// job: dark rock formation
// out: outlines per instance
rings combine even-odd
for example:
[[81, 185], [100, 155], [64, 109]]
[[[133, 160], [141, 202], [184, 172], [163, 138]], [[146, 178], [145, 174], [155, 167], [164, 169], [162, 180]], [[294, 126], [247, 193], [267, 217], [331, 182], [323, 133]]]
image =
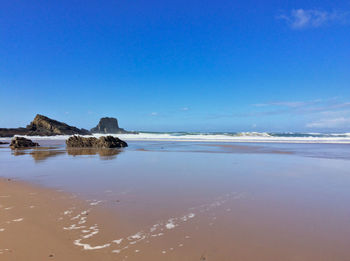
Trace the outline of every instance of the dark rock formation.
[[10, 148], [12, 149], [25, 148], [35, 147], [39, 146], [39, 144], [31, 141], [31, 140], [21, 137], [16, 137], [11, 140]]
[[27, 135], [28, 133], [28, 129], [24, 128], [0, 128], [0, 137], [12, 137], [16, 135]]
[[98, 139], [98, 146], [96, 147], [103, 148], [115, 148], [126, 147], [128, 146], [126, 142], [116, 137], [110, 136], [103, 136]]
[[37, 114], [34, 119], [27, 127], [28, 130], [30, 130], [31, 135], [39, 135], [43, 136], [58, 135], [75, 135], [73, 134], [87, 135], [92, 134], [87, 130], [83, 129], [79, 129], [75, 127], [65, 124], [65, 123], [54, 120], [42, 115]]
[[119, 127], [118, 122], [116, 118], [106, 117], [102, 118], [101, 118], [97, 126], [96, 127], [91, 129], [92, 134], [93, 133], [108, 134], [114, 134], [133, 133], [128, 131], [127, 131], [122, 128]]
[[67, 147], [72, 147], [83, 148], [87, 147], [88, 148], [94, 147], [97, 141], [97, 138], [93, 137], [83, 138], [85, 137], [77, 136], [72, 136], [66, 140], [66, 143]]
[[38, 114], [30, 124], [25, 128], [14, 128], [8, 129], [0, 128], [0, 137], [11, 137], [15, 135], [41, 136], [67, 135], [72, 135], [76, 134], [83, 135], [87, 135], [92, 134], [87, 130], [83, 129], [79, 129], [75, 127], [66, 124], [49, 118], [45, 116]]
[[128, 147], [127, 143], [119, 139], [112, 136], [104, 136], [99, 138], [91, 137], [86, 138], [79, 136], [72, 136], [66, 140], [66, 146], [70, 148], [74, 147], [83, 148], [115, 148]]

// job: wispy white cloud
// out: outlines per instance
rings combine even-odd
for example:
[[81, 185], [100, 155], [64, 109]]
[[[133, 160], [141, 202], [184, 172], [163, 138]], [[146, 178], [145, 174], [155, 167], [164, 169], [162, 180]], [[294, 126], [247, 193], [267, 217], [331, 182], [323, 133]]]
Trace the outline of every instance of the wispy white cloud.
[[347, 22], [349, 17], [349, 12], [333, 11], [328, 11], [313, 9], [294, 9], [288, 14], [283, 14], [278, 16], [279, 19], [285, 20], [292, 29], [296, 29], [315, 28], [327, 25], [334, 24], [343, 24]]
[[265, 113], [273, 113], [271, 112], [278, 113], [278, 112], [285, 113], [317, 113], [331, 112], [333, 111], [346, 110], [350, 108], [350, 102], [345, 102], [341, 101], [336, 97], [326, 99], [319, 99], [304, 101], [278, 101], [265, 103], [253, 104], [252, 103], [253, 107], [270, 109], [270, 111], [262, 111]]
[[315, 121], [307, 124], [306, 127], [311, 128], [326, 128], [330, 129], [337, 128], [346, 128], [350, 127], [350, 117], [340, 117], [336, 118], [326, 118]]
[[188, 107], [184, 107], [180, 109], [183, 111], [188, 111], [190, 109]]
[[[254, 118], [261, 119], [275, 117], [275, 116], [279, 117], [283, 116], [287, 119], [289, 117], [294, 120], [298, 119], [304, 128], [315, 129], [319, 130], [324, 129], [345, 130], [350, 129], [350, 102], [344, 101], [337, 97], [330, 97], [332, 98], [297, 101], [299, 100], [265, 102], [253, 104], [251, 109], [246, 111], [228, 113], [218, 113], [207, 115], [206, 119], [211, 120], [215, 120], [221, 118]], [[256, 128], [256, 125], [252, 125], [251, 128]]]
[[153, 116], [157, 116], [159, 114], [157, 112], [153, 112], [149, 115]]
[[[258, 107], [275, 106], [293, 107], [292, 108], [304, 106], [310, 103], [312, 103], [311, 102], [307, 102], [293, 101], [281, 101], [279, 102], [273, 102], [267, 103], [253, 104], [253, 106]], [[316, 101], [312, 101], [313, 104], [313, 102], [318, 102]]]
[[292, 110], [297, 111], [303, 110], [312, 111], [317, 110], [315, 111], [322, 110], [323, 110], [332, 106], [346, 106], [347, 103], [342, 103], [338, 102], [336, 96], [335, 98], [325, 99], [327, 100], [319, 99], [303, 101], [278, 101], [270, 102], [266, 103], [252, 104], [254, 107], [258, 107], [275, 108], [277, 107], [284, 112], [287, 110], [290, 111]]

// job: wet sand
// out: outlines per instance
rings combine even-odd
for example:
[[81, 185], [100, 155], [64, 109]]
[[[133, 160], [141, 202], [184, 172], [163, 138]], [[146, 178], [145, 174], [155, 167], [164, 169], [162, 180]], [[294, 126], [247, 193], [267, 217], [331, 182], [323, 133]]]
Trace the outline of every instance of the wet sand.
[[[83, 201], [77, 199], [73, 195], [40, 187], [14, 180], [0, 179], [0, 260], [7, 260], [79, 260], [114, 260], [110, 253], [101, 251], [87, 252], [82, 251], [81, 247], [73, 245], [73, 239], [80, 237], [80, 231], [63, 229], [71, 227], [73, 222], [68, 214], [79, 213], [89, 210], [81, 216], [86, 217], [86, 227], [91, 227], [106, 217], [101, 218], [102, 212], [94, 210], [91, 206]], [[80, 216], [78, 221], [85, 221]]]
[[[214, 202], [191, 209], [188, 214], [172, 217], [166, 220], [159, 220], [154, 224], [140, 228], [136, 225], [132, 226], [127, 222], [120, 220], [118, 215], [98, 206], [103, 201], [93, 200], [80, 200], [74, 194], [70, 194], [60, 191], [44, 188], [16, 180], [1, 178], [0, 183], [0, 212], [0, 238], [1, 246], [0, 250], [1, 260], [116, 260], [164, 260], [164, 256], [169, 260], [178, 260], [179, 256], [183, 260], [206, 260], [208, 254], [203, 249], [201, 245], [193, 244], [194, 230], [198, 230], [198, 226], [194, 227], [190, 224], [179, 229], [175, 229], [188, 222], [201, 212], [208, 212], [218, 207], [230, 198], [241, 198], [239, 194], [226, 196], [218, 199]], [[110, 201], [118, 205], [119, 200]]]
[[[199, 144], [187, 147], [183, 144], [137, 144], [125, 151], [67, 151], [60, 147], [23, 151], [17, 154], [5, 149], [0, 150], [1, 171], [0, 176], [12, 178], [0, 180], [0, 260], [144, 260], [246, 260], [250, 261], [311, 260], [350, 260], [348, 245], [350, 241], [350, 209], [348, 205], [350, 198], [350, 160], [303, 157], [295, 153], [278, 153], [290, 148], [264, 148], [258, 146], [251, 148], [238, 148], [233, 145], [210, 145], [205, 153], [198, 151], [203, 145]], [[325, 156], [328, 147], [322, 147]]]
[[[111, 212], [99, 207], [99, 201], [82, 201], [71, 194], [46, 189], [17, 181], [0, 179], [1, 196], [0, 237], [1, 246], [0, 250], [1, 260], [141, 260], [286, 260], [348, 260], [350, 254], [347, 247], [349, 228], [345, 234], [343, 224], [331, 223], [337, 221], [336, 215], [330, 215], [335, 219], [330, 221], [320, 217], [326, 213], [313, 213], [309, 211], [300, 214], [301, 209], [285, 208], [285, 213], [276, 210], [275, 213], [269, 213], [271, 206], [258, 207], [248, 204], [244, 194], [225, 195], [212, 202], [189, 209], [189, 213], [173, 217], [142, 228], [132, 227], [130, 223], [120, 220]], [[319, 219], [308, 219], [309, 214], [319, 215]], [[334, 229], [339, 231], [334, 238]]]

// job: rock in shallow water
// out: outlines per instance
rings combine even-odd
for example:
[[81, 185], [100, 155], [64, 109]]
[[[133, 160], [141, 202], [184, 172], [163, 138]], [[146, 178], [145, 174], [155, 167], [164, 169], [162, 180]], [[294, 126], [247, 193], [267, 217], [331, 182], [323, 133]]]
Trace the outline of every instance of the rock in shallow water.
[[31, 141], [32, 140], [21, 137], [16, 137], [11, 140], [10, 149], [25, 148], [35, 147], [39, 146], [39, 144]]
[[67, 147], [89, 148], [117, 148], [126, 147], [128, 146], [126, 142], [121, 140], [118, 138], [111, 136], [105, 136], [98, 138], [92, 137], [84, 138], [86, 137], [76, 136], [75, 135], [66, 140], [66, 143]]

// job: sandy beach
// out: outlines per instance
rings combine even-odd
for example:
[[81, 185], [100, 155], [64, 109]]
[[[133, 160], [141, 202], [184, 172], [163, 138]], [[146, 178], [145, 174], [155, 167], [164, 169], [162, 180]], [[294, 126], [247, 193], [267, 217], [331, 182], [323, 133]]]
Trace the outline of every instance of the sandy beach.
[[350, 1], [136, 1], [63, 1], [1, 1], [0, 20], [0, 261], [326, 261], [350, 261], [350, 13]]
[[[346, 260], [350, 258], [347, 244], [350, 240], [350, 212], [347, 206], [350, 195], [347, 188], [350, 183], [348, 172], [350, 161], [334, 154], [334, 146], [321, 145], [324, 147], [305, 145], [254, 145], [250, 146], [230, 144], [131, 142], [128, 149], [116, 151], [66, 150], [62, 142], [50, 141], [46, 144], [42, 140], [43, 146], [39, 149], [25, 150], [12, 152], [3, 145], [0, 151], [1, 170], [0, 193], [0, 256], [2, 260], [183, 260], [330, 260]], [[348, 148], [336, 145], [338, 151]]]
[[88, 230], [87, 235], [94, 231], [99, 231], [91, 229], [99, 218], [98, 216], [89, 204], [78, 200], [72, 195], [58, 191], [51, 190], [10, 179], [0, 179], [0, 209], [1, 213], [0, 218], [0, 236], [1, 246], [0, 250], [1, 260], [97, 260], [101, 259], [106, 260], [114, 260], [110, 253], [101, 251], [85, 252], [80, 247], [73, 244], [73, 239], [79, 236], [79, 232], [75, 231], [71, 226], [73, 221], [68, 217], [68, 214], [80, 212], [81, 216], [77, 220], [84, 223]]

